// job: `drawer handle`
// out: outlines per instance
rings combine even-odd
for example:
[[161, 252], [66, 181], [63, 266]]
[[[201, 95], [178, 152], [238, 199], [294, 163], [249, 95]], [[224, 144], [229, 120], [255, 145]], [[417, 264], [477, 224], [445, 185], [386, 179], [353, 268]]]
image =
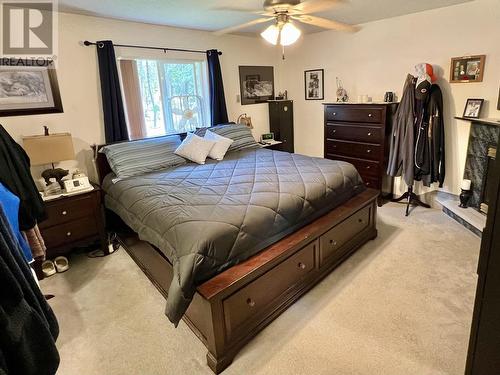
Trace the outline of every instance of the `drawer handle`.
[[335, 116], [338, 114], [335, 112], [333, 112], [332, 115]]
[[363, 223], [363, 219], [359, 218], [361, 219], [358, 219], [359, 224], [360, 223]]
[[368, 117], [372, 118], [370, 117], [374, 116], [370, 113], [368, 115]]
[[306, 269], [306, 265], [304, 263], [300, 262], [298, 264], [298, 268], [300, 268], [302, 270]]
[[336, 133], [336, 129], [335, 129], [331, 132]]
[[366, 166], [366, 169], [371, 169], [371, 166]]
[[369, 149], [368, 148], [367, 153], [371, 153], [372, 151], [373, 150]]
[[71, 232], [67, 232], [66, 235], [68, 237], [69, 237], [73, 234]]
[[366, 186], [370, 186], [371, 185], [370, 182], [366, 182], [366, 184], [365, 182]]
[[332, 246], [336, 246], [337, 245], [337, 241], [333, 240], [331, 240], [329, 241]]
[[62, 214], [64, 216], [68, 215], [67, 214], [67, 211], [62, 211], [61, 215]]
[[248, 305], [248, 306], [253, 307], [255, 306], [255, 301], [250, 298], [248, 298], [246, 302]]
[[367, 136], [371, 136], [372, 134], [373, 133], [369, 132], [368, 131]]

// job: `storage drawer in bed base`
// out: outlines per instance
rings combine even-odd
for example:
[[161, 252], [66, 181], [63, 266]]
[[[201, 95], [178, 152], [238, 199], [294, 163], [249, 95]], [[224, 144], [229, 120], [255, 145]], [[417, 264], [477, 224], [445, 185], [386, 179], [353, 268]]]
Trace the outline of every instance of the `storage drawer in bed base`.
[[[368, 189], [332, 211], [245, 261], [219, 274], [198, 287], [194, 298], [183, 319], [208, 349], [207, 360], [209, 367], [218, 374], [228, 367], [239, 350], [266, 326], [334, 269], [338, 265], [363, 244], [377, 236], [376, 223], [376, 200], [379, 192]], [[168, 290], [172, 266], [159, 250], [144, 242], [136, 239], [136, 243], [123, 241], [124, 247], [165, 297]], [[331, 238], [338, 238], [336, 249], [325, 249]]]

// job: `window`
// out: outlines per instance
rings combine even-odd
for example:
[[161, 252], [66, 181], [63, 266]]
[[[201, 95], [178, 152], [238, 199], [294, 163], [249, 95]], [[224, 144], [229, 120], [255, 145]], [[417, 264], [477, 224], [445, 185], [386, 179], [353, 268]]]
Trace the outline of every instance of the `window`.
[[120, 60], [123, 87], [130, 133], [133, 139], [166, 135], [193, 131], [197, 128], [210, 126], [208, 95], [207, 68], [206, 61], [162, 60], [136, 59], [134, 60]]

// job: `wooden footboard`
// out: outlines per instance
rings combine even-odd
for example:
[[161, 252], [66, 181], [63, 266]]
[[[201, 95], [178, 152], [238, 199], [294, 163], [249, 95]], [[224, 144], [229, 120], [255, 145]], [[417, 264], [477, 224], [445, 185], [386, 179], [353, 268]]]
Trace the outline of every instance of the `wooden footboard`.
[[[217, 375], [230, 365], [237, 352], [268, 324], [328, 274], [345, 259], [363, 244], [377, 236], [376, 217], [378, 191], [368, 189], [332, 211], [245, 261], [221, 273], [198, 287], [195, 297], [183, 319], [208, 349], [207, 364]], [[166, 297], [172, 274], [172, 266], [160, 251], [133, 236], [120, 239], [131, 256], [160, 291]]]

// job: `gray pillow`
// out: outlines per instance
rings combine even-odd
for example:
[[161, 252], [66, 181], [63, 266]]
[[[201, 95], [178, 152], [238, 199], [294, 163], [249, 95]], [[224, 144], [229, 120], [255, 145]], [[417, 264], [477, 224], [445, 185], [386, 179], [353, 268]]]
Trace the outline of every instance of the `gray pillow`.
[[208, 128], [200, 128], [196, 130], [195, 134], [203, 138], [207, 129], [208, 129], [212, 132], [224, 137], [232, 139], [234, 141], [228, 150], [228, 152], [241, 150], [251, 148], [260, 148], [259, 144], [255, 140], [250, 129], [246, 125], [238, 124], [232, 125], [220, 125]]
[[172, 167], [186, 163], [185, 159], [173, 153], [181, 143], [181, 139], [178, 135], [168, 136], [114, 144], [103, 147], [101, 151], [105, 154], [111, 168], [118, 178], [125, 178]]

